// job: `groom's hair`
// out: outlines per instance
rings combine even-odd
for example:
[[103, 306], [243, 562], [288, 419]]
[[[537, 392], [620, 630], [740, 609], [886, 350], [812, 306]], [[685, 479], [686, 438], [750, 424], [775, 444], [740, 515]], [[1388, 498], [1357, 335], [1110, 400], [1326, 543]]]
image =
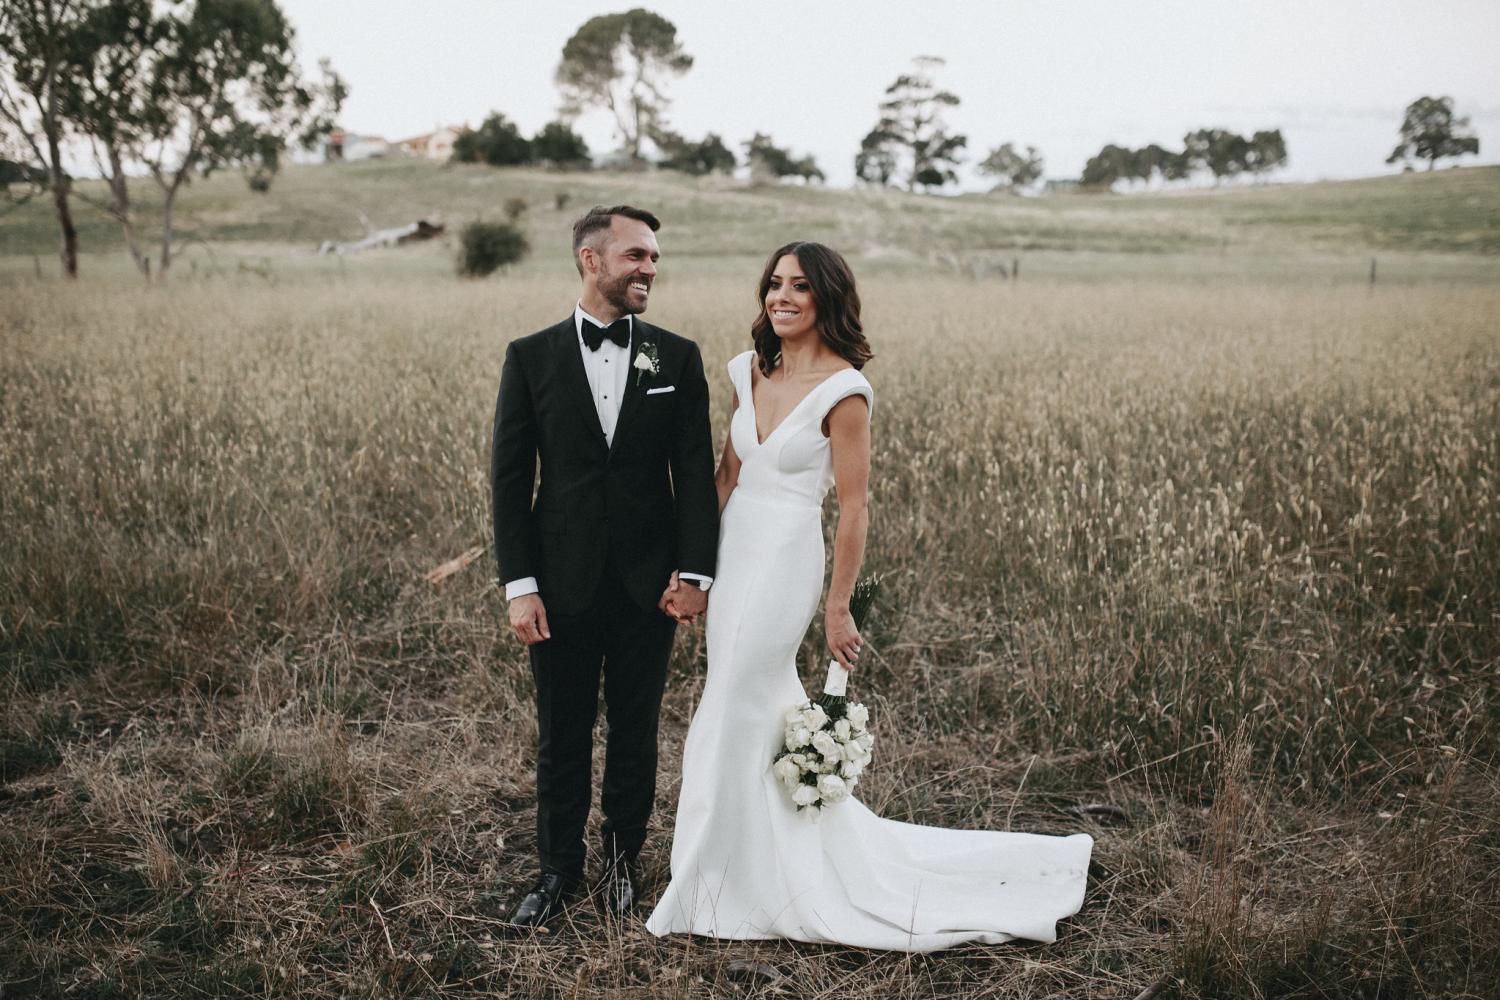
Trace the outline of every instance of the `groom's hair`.
[[576, 267], [582, 277], [583, 267], [578, 255], [580, 249], [586, 245], [592, 246], [597, 250], [603, 234], [611, 228], [613, 217], [617, 215], [643, 222], [654, 232], [660, 229], [660, 222], [655, 215], [645, 210], [628, 205], [606, 207], [596, 205], [573, 224], [572, 250]]

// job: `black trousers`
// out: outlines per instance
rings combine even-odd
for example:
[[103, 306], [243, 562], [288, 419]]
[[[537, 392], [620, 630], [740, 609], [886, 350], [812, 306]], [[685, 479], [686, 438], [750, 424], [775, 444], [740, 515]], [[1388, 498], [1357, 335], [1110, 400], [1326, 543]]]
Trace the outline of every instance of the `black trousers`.
[[659, 711], [676, 623], [654, 607], [644, 610], [628, 596], [617, 572], [607, 568], [590, 609], [578, 615], [549, 616], [550, 638], [528, 648], [536, 686], [539, 730], [537, 773], [537, 840], [541, 869], [575, 881], [583, 877], [585, 856], [584, 835], [592, 797], [592, 750], [601, 676], [607, 715], [606, 759], [601, 800], [604, 857], [634, 861], [644, 842], [655, 795]]

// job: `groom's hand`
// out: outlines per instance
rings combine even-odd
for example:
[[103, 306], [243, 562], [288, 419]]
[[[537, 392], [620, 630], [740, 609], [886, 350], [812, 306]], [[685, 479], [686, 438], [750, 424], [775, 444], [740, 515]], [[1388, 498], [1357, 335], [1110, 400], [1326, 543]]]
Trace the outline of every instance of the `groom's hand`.
[[691, 625], [706, 610], [707, 594], [695, 584], [682, 584], [678, 571], [674, 571], [667, 587], [660, 598], [658, 606], [661, 611], [682, 625]]
[[539, 594], [533, 593], [517, 597], [509, 602], [508, 608], [510, 624], [515, 634], [525, 645], [529, 646], [551, 638], [545, 608]]

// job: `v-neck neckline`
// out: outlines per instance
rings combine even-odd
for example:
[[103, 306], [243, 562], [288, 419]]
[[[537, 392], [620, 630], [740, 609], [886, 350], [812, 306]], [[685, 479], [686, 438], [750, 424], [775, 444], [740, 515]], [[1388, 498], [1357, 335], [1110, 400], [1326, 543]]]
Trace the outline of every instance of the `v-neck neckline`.
[[[801, 397], [798, 401], [764, 438], [760, 437], [758, 422], [758, 412], [754, 395], [755, 382], [753, 367], [749, 372], [750, 377], [749, 394], [750, 415], [752, 419], [752, 431], [756, 438], [757, 448], [762, 447], [797, 413], [807, 400], [831, 380], [846, 372], [856, 370], [851, 366], [839, 369], [820, 381]], [[770, 377], [764, 375], [763, 380]]]

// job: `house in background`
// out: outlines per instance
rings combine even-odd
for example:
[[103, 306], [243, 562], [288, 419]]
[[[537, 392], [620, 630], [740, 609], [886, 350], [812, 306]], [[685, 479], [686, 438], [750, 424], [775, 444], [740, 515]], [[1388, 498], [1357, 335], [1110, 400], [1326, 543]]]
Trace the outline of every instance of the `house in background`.
[[394, 144], [403, 155], [426, 158], [430, 160], [447, 161], [451, 157], [455, 138], [470, 129], [466, 124], [458, 126], [439, 126], [432, 132], [401, 140]]
[[343, 130], [334, 130], [328, 137], [325, 153], [325, 159], [330, 162], [337, 161], [353, 161], [384, 157], [391, 153], [391, 143], [379, 136], [363, 135]]

